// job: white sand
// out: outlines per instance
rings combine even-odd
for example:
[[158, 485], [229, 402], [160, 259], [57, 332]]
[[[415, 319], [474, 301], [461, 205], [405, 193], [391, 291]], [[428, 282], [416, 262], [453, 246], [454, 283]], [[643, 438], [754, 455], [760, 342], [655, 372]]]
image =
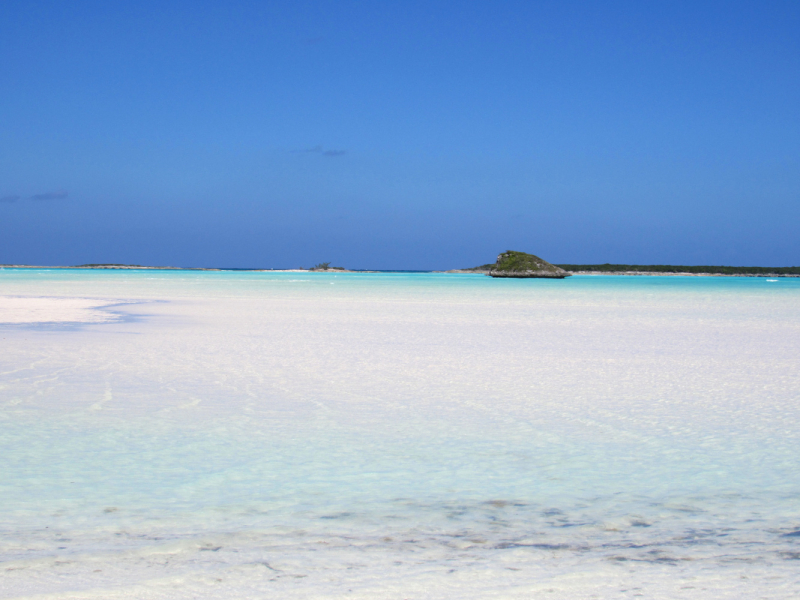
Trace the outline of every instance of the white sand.
[[144, 599], [337, 598], [441, 599], [516, 598], [792, 599], [800, 597], [800, 491], [800, 280], [769, 283], [741, 278], [573, 278], [563, 281], [500, 281], [478, 276], [235, 273], [64, 271], [5, 275], [4, 319], [16, 301], [23, 323], [105, 317], [120, 300], [155, 299], [141, 318], [88, 327], [7, 327], [0, 339], [0, 598]]
[[82, 298], [11, 297], [7, 296], [0, 296], [0, 324], [70, 323], [74, 322], [87, 323], [100, 323], [118, 320], [118, 317], [103, 308], [109, 306], [109, 300]]

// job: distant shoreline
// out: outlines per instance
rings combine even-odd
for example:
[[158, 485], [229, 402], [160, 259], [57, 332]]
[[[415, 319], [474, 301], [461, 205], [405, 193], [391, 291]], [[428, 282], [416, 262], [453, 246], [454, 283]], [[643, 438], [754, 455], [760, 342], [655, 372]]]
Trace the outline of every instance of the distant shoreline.
[[[611, 276], [679, 276], [702, 277], [747, 277], [796, 278], [800, 277], [800, 274], [790, 274], [770, 273], [756, 274], [738, 273], [730, 274], [707, 272], [665, 272], [643, 271], [567, 271], [572, 275]], [[445, 271], [432, 271], [439, 273], [464, 274], [473, 274], [488, 275], [488, 271], [483, 271], [467, 269], [456, 269]]]
[[[192, 267], [154, 266], [126, 265], [99, 265], [59, 266], [29, 265], [5, 264], [0, 264], [0, 268], [40, 269], [70, 269], [93, 270], [189, 270], [212, 271], [221, 271], [227, 269], [214, 268]], [[256, 269], [242, 269], [245, 270], [258, 270]]]
[[[69, 269], [92, 270], [168, 270], [213, 271], [217, 272], [226, 271], [293, 273], [429, 273], [486, 275], [489, 271], [478, 269], [462, 269], [421, 271], [411, 270], [361, 270], [331, 269], [327, 271], [308, 269], [227, 268], [193, 267], [126, 265], [100, 265], [54, 266], [2, 264], [0, 268], [31, 269]], [[781, 268], [777, 271], [771, 271], [763, 267], [715, 267], [720, 270], [725, 269], [735, 272], [693, 271], [681, 271], [665, 270], [672, 267], [655, 265], [649, 270], [621, 270], [617, 271], [601, 269], [578, 270], [564, 269], [574, 275], [646, 276], [721, 277], [752, 277], [789, 278], [800, 278], [800, 267]], [[574, 268], [579, 265], [568, 265]], [[562, 269], [567, 265], [561, 265]]]
[[388, 271], [333, 269], [324, 270], [318, 269], [301, 269], [240, 268], [236, 267], [226, 268], [196, 267], [156, 266], [132, 265], [87, 265], [65, 266], [28, 265], [8, 264], [0, 264], [0, 269], [8, 268], [23, 269], [48, 269], [91, 270], [179, 270], [200, 271], [269, 272], [325, 273], [354, 273], [401, 272], [434, 272], [432, 271]]
[[[677, 265], [638, 265], [604, 264], [581, 265], [569, 264], [554, 264], [572, 275], [602, 275], [625, 276], [692, 276], [715, 277], [800, 277], [800, 267], [754, 267], [719, 266], [703, 265], [699, 266]], [[488, 274], [493, 265], [482, 265], [474, 268], [449, 270], [448, 273], [465, 273]]]
[[604, 275], [621, 276], [675, 276], [708, 277], [758, 277], [781, 278], [799, 278], [800, 274], [766, 273], [729, 273], [697, 272], [665, 272], [643, 271], [568, 271], [574, 275], [585, 275], [600, 276]]

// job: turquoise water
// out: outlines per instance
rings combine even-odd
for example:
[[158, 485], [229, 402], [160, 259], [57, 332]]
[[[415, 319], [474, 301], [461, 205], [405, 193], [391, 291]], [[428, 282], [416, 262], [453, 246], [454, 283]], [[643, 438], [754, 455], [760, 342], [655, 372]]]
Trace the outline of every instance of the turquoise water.
[[78, 597], [457, 597], [530, 597], [542, 593], [565, 597], [795, 597], [800, 590], [796, 562], [800, 555], [800, 364], [800, 279], [576, 276], [565, 280], [494, 280], [484, 276], [444, 274], [338, 274], [165, 271], [0, 270], [0, 297], [50, 300], [53, 315], [70, 299], [93, 300], [85, 322], [50, 320], [42, 311], [31, 321], [0, 325], [0, 452], [3, 457], [0, 598], [72, 592]]

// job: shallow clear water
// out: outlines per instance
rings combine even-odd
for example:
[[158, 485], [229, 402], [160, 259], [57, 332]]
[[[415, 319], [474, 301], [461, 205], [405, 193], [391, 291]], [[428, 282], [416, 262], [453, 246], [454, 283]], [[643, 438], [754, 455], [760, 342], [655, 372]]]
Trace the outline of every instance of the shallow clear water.
[[457, 598], [534, 597], [792, 598], [800, 592], [800, 279], [653, 277], [573, 277], [563, 281], [499, 280], [473, 275], [30, 270], [0, 269], [0, 505], [0, 598], [48, 594], [78, 598], [319, 597]]

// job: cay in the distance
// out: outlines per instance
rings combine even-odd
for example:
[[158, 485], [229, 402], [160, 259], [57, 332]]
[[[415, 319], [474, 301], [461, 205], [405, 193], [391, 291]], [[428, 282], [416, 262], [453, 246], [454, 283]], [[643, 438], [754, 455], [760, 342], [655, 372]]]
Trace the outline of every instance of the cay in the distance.
[[330, 272], [328, 271], [345, 272], [350, 272], [350, 271], [341, 267], [334, 267], [330, 266], [331, 262], [322, 262], [309, 269], [309, 271]]
[[519, 278], [554, 278], [561, 279], [571, 276], [568, 272], [534, 255], [510, 250], [499, 255], [495, 264], [490, 268], [486, 274], [492, 277]]

